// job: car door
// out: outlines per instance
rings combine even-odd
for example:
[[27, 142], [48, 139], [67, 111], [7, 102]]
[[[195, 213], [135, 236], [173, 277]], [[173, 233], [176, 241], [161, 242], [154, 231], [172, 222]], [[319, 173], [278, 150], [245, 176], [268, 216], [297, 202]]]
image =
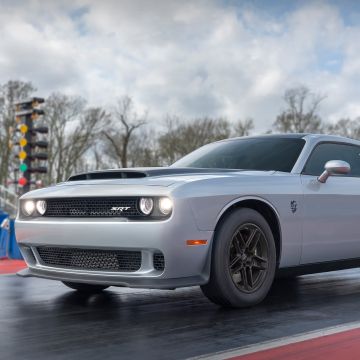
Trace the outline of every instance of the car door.
[[[344, 143], [322, 142], [315, 146], [302, 172], [301, 180], [304, 197], [303, 242], [301, 260], [301, 264], [308, 264], [343, 259], [360, 258], [360, 146]], [[350, 164], [351, 170], [348, 175], [330, 176], [325, 183], [321, 183], [316, 179], [324, 170], [325, 163], [331, 160], [343, 160]]]

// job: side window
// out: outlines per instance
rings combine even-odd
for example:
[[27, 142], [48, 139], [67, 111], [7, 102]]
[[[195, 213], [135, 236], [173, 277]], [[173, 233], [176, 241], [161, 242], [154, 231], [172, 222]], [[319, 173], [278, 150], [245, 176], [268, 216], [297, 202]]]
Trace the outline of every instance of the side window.
[[351, 173], [347, 176], [353, 176], [360, 177], [360, 146], [342, 144], [336, 143], [324, 143], [318, 145], [314, 150], [310, 156], [304, 168], [303, 173], [309, 175], [319, 176], [324, 170], [325, 162], [332, 160], [341, 160], [345, 161], [349, 163], [351, 167]]

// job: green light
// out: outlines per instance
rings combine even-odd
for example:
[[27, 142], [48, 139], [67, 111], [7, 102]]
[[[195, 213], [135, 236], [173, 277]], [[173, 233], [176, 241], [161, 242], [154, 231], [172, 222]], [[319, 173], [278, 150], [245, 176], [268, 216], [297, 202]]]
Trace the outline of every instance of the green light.
[[28, 168], [26, 164], [24, 163], [23, 162], [20, 166], [20, 171], [24, 172], [27, 171], [27, 167]]

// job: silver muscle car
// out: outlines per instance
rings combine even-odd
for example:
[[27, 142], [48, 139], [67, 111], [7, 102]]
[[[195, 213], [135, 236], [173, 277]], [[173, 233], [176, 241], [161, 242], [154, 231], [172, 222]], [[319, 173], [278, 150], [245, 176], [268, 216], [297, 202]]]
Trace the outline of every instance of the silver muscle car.
[[48, 188], [32, 191], [21, 197], [16, 224], [16, 238], [29, 268], [19, 273], [23, 276], [34, 276], [62, 281], [66, 285], [79, 291], [100, 291], [109, 286], [120, 286], [164, 289], [200, 285], [205, 295], [213, 302], [228, 307], [242, 307], [257, 304], [267, 295], [275, 276], [288, 276], [360, 266], [360, 142], [342, 137], [306, 134], [291, 134], [238, 138], [221, 141], [201, 147], [167, 168], [146, 168], [124, 169], [91, 172], [72, 176], [65, 182]]

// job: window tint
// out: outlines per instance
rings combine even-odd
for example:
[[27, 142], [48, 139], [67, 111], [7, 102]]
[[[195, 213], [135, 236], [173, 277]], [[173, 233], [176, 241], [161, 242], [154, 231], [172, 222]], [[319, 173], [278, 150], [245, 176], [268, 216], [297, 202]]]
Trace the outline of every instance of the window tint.
[[296, 138], [251, 138], [227, 141], [215, 143], [204, 146], [181, 159], [171, 166], [178, 167], [211, 168], [243, 169], [252, 170], [271, 170], [287, 172], [291, 171], [305, 143], [305, 140]]
[[324, 171], [324, 167], [326, 162], [332, 160], [340, 160], [345, 161], [349, 163], [351, 167], [351, 171], [348, 176], [356, 176], [360, 177], [360, 147], [352, 145], [329, 143], [324, 143], [317, 146], [312, 153], [306, 165], [303, 172], [305, 174], [318, 176]]

